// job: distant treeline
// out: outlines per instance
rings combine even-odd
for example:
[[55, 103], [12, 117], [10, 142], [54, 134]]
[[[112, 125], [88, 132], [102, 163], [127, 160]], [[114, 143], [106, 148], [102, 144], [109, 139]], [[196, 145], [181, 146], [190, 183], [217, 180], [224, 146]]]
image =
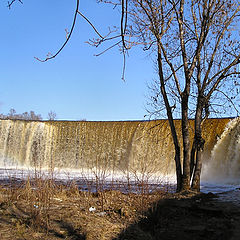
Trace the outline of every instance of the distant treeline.
[[23, 114], [18, 114], [15, 109], [10, 109], [9, 113], [7, 115], [1, 114], [0, 113], [0, 118], [3, 119], [10, 119], [15, 120], [13, 119], [26, 120], [42, 120], [42, 116], [39, 114], [37, 114], [33, 111], [27, 112], [21, 113]]
[[[27, 112], [21, 113], [23, 114], [18, 114], [15, 109], [10, 109], [9, 113], [7, 115], [3, 114], [0, 114], [0, 119], [4, 119], [19, 120], [41, 120], [43, 119], [41, 115], [42, 114], [37, 114], [33, 111]], [[56, 113], [52, 111], [51, 110], [48, 114], [48, 120], [55, 120], [56, 118]]]
[[[22, 114], [17, 113], [15, 109], [11, 108], [8, 114], [1, 114], [0, 112], [0, 119], [19, 120], [43, 120], [41, 114], [37, 114], [33, 111], [21, 113]], [[53, 121], [57, 119], [57, 115], [54, 110], [53, 112], [52, 110], [48, 112], [47, 118], [44, 119], [46, 120]], [[84, 118], [79, 120], [77, 121], [86, 121], [86, 119]]]

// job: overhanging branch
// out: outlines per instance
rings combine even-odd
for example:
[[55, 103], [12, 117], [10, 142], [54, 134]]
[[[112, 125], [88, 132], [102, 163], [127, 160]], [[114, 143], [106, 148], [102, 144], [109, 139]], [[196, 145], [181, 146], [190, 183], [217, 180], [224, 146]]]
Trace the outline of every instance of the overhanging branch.
[[79, 6], [79, 0], [77, 0], [77, 3], [75, 12], [73, 21], [70, 32], [69, 33], [66, 39], [66, 40], [58, 51], [53, 55], [42, 60], [42, 59], [36, 57], [34, 58], [41, 62], [45, 62], [56, 57], [64, 48], [70, 39], [74, 29], [75, 25], [78, 12]]

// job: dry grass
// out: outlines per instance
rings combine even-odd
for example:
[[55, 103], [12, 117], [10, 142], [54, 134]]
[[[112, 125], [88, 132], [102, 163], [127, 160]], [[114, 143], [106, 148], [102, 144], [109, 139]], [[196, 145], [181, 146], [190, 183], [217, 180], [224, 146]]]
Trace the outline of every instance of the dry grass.
[[[99, 239], [104, 240], [116, 238], [120, 233], [130, 225], [136, 222], [141, 218], [144, 218], [145, 211], [153, 206], [159, 199], [165, 196], [166, 192], [160, 192], [149, 194], [137, 194], [131, 193], [125, 194], [115, 190], [102, 191], [95, 193], [79, 190], [76, 184], [72, 183], [66, 186], [57, 184], [52, 180], [44, 180], [40, 178], [34, 180], [30, 179], [18, 185], [11, 184], [11, 187], [0, 187], [0, 239], [69, 239], [80, 239], [95, 240]], [[88, 210], [92, 207], [94, 211]]]
[[230, 204], [223, 205], [219, 203], [211, 201], [212, 195], [189, 192], [178, 194], [172, 194], [165, 191], [156, 191], [150, 194], [148, 190], [149, 186], [142, 184], [138, 194], [131, 193], [125, 194], [116, 190], [99, 191], [94, 193], [89, 191], [81, 191], [73, 181], [66, 185], [60, 184], [52, 180], [45, 180], [42, 178], [28, 180], [17, 184], [13, 181], [9, 181], [8, 185], [0, 185], [0, 239], [6, 240], [10, 239], [41, 240], [69, 239], [84, 240], [158, 240], [156, 239], [166, 240], [175, 239], [173, 240], [191, 239], [202, 240], [209, 239], [213, 240], [224, 239], [229, 240], [235, 233], [236, 237], [232, 239], [239, 239], [239, 232], [235, 232], [239, 227], [240, 213], [238, 209]]

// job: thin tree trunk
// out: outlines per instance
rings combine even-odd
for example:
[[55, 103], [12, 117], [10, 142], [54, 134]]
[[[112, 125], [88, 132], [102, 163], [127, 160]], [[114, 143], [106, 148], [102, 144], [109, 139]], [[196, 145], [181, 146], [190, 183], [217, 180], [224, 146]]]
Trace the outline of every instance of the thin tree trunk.
[[175, 126], [174, 123], [171, 107], [169, 103], [165, 87], [164, 77], [163, 73], [162, 64], [161, 50], [159, 46], [158, 53], [158, 65], [161, 90], [162, 95], [163, 97], [167, 112], [168, 119], [171, 131], [171, 133], [175, 149], [175, 164], [176, 168], [177, 186], [177, 192], [181, 191], [182, 189], [182, 171], [180, 157], [180, 146], [179, 144]]
[[196, 163], [196, 158], [195, 160], [196, 154], [196, 140], [194, 139], [191, 152], [190, 167], [190, 178], [192, 178], [194, 168]]
[[190, 148], [189, 133], [189, 129], [188, 110], [188, 93], [185, 93], [185, 91], [182, 100], [182, 129], [183, 149], [183, 174], [182, 191], [189, 190], [190, 188]]
[[202, 166], [202, 154], [204, 147], [205, 140], [202, 137], [202, 128], [201, 130], [202, 114], [203, 108], [205, 105], [205, 100], [204, 96], [200, 93], [198, 99], [197, 107], [196, 111], [195, 120], [195, 139], [194, 137], [195, 142], [196, 154], [194, 174], [193, 175], [192, 182], [191, 186], [192, 190], [196, 191], [200, 191], [200, 178]]
[[200, 149], [197, 149], [196, 156], [196, 162], [193, 178], [192, 182], [191, 189], [198, 192], [200, 191], [200, 179], [202, 164], [202, 151], [204, 150]]
[[181, 167], [180, 152], [180, 148], [179, 146], [175, 146], [175, 161], [176, 169], [177, 185], [177, 190], [175, 191], [180, 192], [182, 189], [182, 172]]

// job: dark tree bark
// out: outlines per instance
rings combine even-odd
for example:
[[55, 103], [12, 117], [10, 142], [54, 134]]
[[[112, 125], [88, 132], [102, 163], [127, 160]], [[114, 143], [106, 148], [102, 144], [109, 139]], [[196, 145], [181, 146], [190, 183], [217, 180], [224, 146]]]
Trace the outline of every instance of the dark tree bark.
[[202, 153], [204, 149], [205, 140], [202, 137], [202, 129], [201, 125], [203, 120], [202, 117], [203, 109], [206, 104], [206, 99], [203, 95], [203, 93], [199, 93], [198, 99], [197, 108], [195, 116], [195, 130], [194, 143], [192, 148], [192, 152], [196, 152], [195, 153], [192, 157], [196, 159], [191, 159], [191, 162], [194, 162], [194, 169], [191, 186], [192, 190], [196, 191], [200, 191], [200, 178], [202, 166]]
[[160, 46], [158, 49], [158, 67], [159, 71], [160, 87], [162, 95], [163, 96], [167, 112], [168, 120], [170, 126], [171, 132], [172, 137], [175, 149], [175, 164], [176, 168], [177, 188], [177, 192], [180, 192], [182, 189], [182, 171], [181, 164], [180, 147], [174, 122], [173, 118], [172, 113], [171, 107], [169, 103], [165, 87], [164, 79], [162, 62], [161, 51]]
[[183, 150], [183, 174], [182, 187], [182, 191], [189, 190], [190, 186], [190, 148], [189, 133], [189, 129], [188, 110], [188, 94], [184, 92], [184, 94], [182, 98], [182, 130]]

